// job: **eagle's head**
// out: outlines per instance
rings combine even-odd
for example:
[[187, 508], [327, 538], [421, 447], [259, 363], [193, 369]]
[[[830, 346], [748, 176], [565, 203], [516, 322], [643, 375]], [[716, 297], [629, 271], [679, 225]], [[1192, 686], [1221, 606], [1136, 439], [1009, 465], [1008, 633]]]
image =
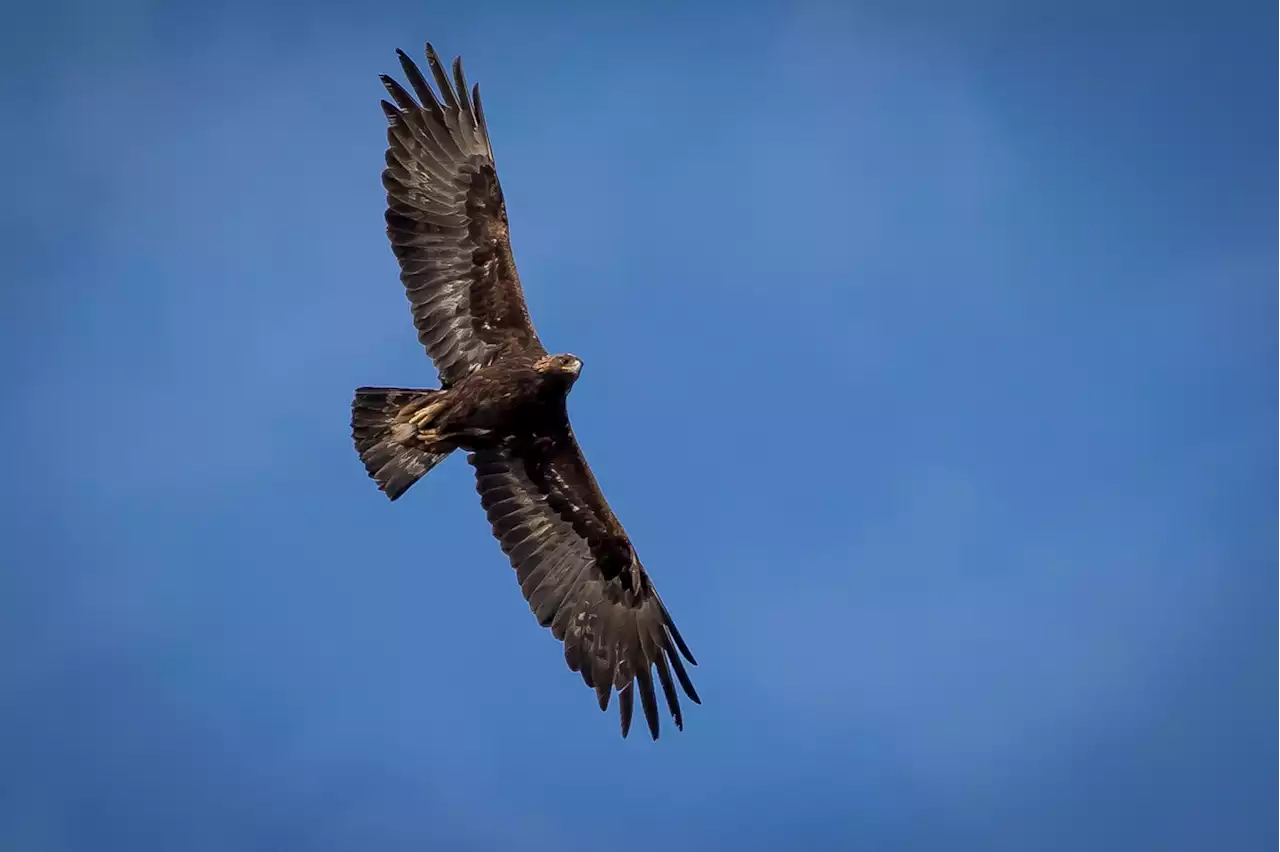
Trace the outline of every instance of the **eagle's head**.
[[534, 365], [534, 369], [538, 372], [549, 377], [557, 378], [564, 382], [566, 388], [572, 386], [579, 376], [583, 363], [576, 355], [567, 354], [549, 355], [538, 360]]

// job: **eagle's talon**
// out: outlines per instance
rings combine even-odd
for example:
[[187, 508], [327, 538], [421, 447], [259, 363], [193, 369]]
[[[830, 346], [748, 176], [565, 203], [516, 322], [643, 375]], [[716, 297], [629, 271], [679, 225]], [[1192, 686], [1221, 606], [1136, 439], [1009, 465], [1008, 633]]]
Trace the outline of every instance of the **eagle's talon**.
[[426, 425], [444, 406], [444, 402], [434, 402], [425, 406], [410, 417], [409, 422], [416, 427], [421, 427]]

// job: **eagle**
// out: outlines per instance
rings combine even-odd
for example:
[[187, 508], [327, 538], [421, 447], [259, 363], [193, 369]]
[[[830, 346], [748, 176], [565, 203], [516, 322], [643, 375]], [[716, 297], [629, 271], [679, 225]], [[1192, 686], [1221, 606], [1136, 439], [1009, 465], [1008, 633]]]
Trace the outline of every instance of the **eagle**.
[[565, 402], [584, 365], [576, 355], [548, 353], [530, 319], [512, 252], [508, 218], [478, 88], [468, 90], [460, 56], [453, 60], [451, 78], [430, 42], [425, 54], [438, 96], [413, 60], [401, 50], [396, 51], [412, 93], [386, 74], [379, 77], [392, 100], [380, 102], [389, 123], [383, 182], [387, 195], [386, 228], [408, 298], [417, 335], [438, 372], [440, 389], [359, 387], [353, 396], [351, 426], [354, 444], [368, 474], [392, 502], [457, 449], [465, 452], [474, 472], [481, 505], [538, 623], [563, 643], [565, 662], [592, 689], [603, 712], [616, 689], [622, 736], [629, 734], [637, 691], [651, 737], [659, 739], [659, 716], [653, 670], [676, 728], [684, 729], [677, 683], [692, 702], [701, 703], [681, 658], [697, 665], [627, 535], [598, 486], [571, 428]]

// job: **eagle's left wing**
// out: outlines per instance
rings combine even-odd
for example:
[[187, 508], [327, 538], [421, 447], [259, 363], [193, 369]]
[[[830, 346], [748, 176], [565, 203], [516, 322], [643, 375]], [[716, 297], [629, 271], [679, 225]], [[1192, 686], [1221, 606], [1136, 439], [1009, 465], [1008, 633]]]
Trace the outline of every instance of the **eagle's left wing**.
[[650, 734], [657, 740], [659, 724], [652, 672], [654, 666], [676, 728], [682, 728], [682, 716], [671, 672], [692, 701], [701, 703], [680, 658], [695, 662], [590, 471], [568, 425], [552, 446], [519, 450], [484, 450], [468, 456], [476, 470], [477, 488], [494, 533], [516, 572], [523, 594], [540, 623], [564, 643], [566, 663], [596, 692], [601, 710], [607, 709], [612, 689], [618, 689], [622, 733], [625, 738], [631, 725], [636, 681]]

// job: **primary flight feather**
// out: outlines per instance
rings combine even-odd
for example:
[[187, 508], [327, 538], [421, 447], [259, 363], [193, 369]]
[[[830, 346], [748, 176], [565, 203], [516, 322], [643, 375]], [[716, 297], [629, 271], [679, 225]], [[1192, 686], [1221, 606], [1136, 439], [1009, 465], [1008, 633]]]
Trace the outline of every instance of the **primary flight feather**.
[[459, 58], [448, 73], [430, 43], [425, 54], [438, 94], [407, 54], [397, 51], [410, 91], [389, 76], [381, 78], [393, 102], [381, 102], [390, 125], [383, 182], [387, 192], [386, 230], [401, 270], [418, 337], [438, 370], [439, 390], [365, 387], [356, 390], [352, 413], [353, 439], [366, 471], [393, 501], [456, 449], [465, 450], [473, 467], [481, 504], [538, 622], [563, 643], [566, 662], [595, 692], [602, 711], [616, 689], [623, 737], [630, 731], [636, 691], [652, 738], [659, 736], [659, 718], [653, 671], [677, 728], [684, 726], [676, 683], [693, 702], [701, 703], [681, 659], [696, 663], [586, 463], [569, 423], [565, 401], [582, 368], [582, 361], [571, 354], [549, 355], [531, 323], [512, 254], [506, 211], [478, 89], [468, 90]]

